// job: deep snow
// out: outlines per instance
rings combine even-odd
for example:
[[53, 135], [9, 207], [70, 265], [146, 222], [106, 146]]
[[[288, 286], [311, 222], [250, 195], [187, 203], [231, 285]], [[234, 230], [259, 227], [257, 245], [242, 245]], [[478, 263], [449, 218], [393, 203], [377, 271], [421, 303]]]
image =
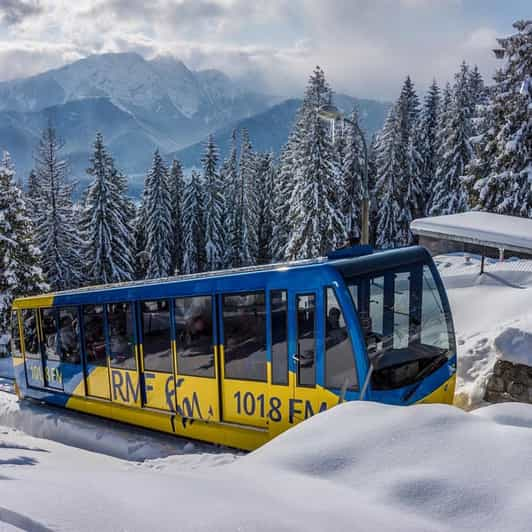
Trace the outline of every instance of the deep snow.
[[[495, 405], [468, 413], [447, 405], [421, 405], [405, 408], [366, 403], [346, 403], [317, 416], [287, 432], [255, 452], [237, 459], [233, 454], [217, 460], [217, 454], [201, 453], [195, 468], [190, 465], [191, 453], [133, 462], [26, 435], [12, 428], [0, 429], [0, 522], [28, 530], [166, 530], [195, 531], [371, 530], [452, 531], [458, 530], [529, 531], [532, 527], [532, 478], [532, 410], [528, 405], [512, 404]], [[47, 422], [55, 424], [56, 411], [50, 411]], [[0, 393], [0, 399], [4, 404], [6, 394]]]
[[532, 365], [532, 261], [528, 260], [509, 259], [502, 262], [487, 258], [486, 273], [479, 276], [479, 257], [459, 254], [434, 257], [447, 290], [452, 309], [458, 344], [458, 376], [455, 403], [470, 409], [477, 407], [481, 404], [488, 378], [498, 358]]

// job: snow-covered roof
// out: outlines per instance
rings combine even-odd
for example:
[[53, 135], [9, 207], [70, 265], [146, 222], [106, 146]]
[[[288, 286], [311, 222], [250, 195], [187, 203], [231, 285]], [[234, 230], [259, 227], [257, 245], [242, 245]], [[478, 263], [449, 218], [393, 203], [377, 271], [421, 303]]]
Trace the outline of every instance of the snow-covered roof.
[[483, 246], [499, 248], [526, 253], [532, 253], [532, 219], [476, 211], [457, 214], [416, 219], [411, 224], [411, 230], [416, 235], [476, 244]]

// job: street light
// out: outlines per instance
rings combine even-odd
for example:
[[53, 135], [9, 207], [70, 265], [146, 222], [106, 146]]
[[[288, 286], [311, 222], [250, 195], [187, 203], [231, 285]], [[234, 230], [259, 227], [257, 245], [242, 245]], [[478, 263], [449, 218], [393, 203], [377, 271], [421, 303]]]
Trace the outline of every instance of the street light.
[[[369, 195], [368, 172], [368, 153], [366, 139], [362, 131], [357, 123], [347, 118], [341, 113], [337, 107], [331, 104], [323, 105], [318, 108], [318, 115], [321, 119], [335, 121], [340, 120], [346, 122], [352, 126], [361, 139], [363, 144], [364, 156], [363, 189], [362, 197], [361, 214], [362, 221], [361, 228], [361, 244], [369, 244]], [[333, 129], [334, 132], [334, 124]]]

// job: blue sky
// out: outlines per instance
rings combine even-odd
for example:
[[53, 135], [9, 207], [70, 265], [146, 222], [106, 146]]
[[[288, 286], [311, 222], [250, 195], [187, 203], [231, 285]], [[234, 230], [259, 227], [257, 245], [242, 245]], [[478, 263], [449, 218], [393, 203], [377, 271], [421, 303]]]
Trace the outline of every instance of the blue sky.
[[462, 59], [478, 64], [485, 76], [492, 76], [496, 63], [490, 50], [496, 45], [496, 37], [511, 34], [513, 20], [531, 17], [530, 1], [521, 0], [74, 0], [0, 0], [0, 81], [25, 76], [67, 63], [93, 53], [136, 51], [149, 58], [159, 54], [170, 54], [182, 59], [191, 69], [218, 68], [254, 88], [287, 96], [300, 94], [315, 64], [322, 66], [334, 90], [364, 97], [390, 99], [395, 97], [406, 74], [410, 74], [422, 92], [434, 76], [442, 83], [450, 79]]

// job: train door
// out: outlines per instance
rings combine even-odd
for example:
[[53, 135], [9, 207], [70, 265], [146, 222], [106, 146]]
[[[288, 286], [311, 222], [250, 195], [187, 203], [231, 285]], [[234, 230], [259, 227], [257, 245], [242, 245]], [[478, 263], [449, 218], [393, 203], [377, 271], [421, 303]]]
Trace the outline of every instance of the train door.
[[174, 313], [172, 308], [173, 300], [162, 300], [144, 301], [137, 303], [137, 315], [141, 377], [143, 384], [143, 406], [150, 408], [172, 412], [176, 410], [175, 386], [176, 380], [174, 372], [175, 365], [174, 360], [174, 347], [175, 341], [172, 324]]
[[323, 366], [323, 338], [321, 332], [324, 326], [323, 313], [318, 310], [323, 308], [323, 294], [317, 290], [291, 293], [292, 325], [290, 329], [292, 337], [290, 344], [292, 348], [291, 360], [294, 373], [292, 396], [289, 404], [288, 415], [289, 424], [294, 424], [328, 408], [328, 397], [322, 386], [317, 385], [322, 382]]
[[188, 297], [179, 297], [172, 301], [170, 317], [174, 323], [173, 329], [175, 336], [173, 343], [175, 366], [175, 409], [179, 415], [185, 419], [196, 419], [204, 421], [220, 421], [220, 398], [218, 358], [218, 339], [216, 298], [210, 295], [199, 295]]
[[43, 373], [45, 386], [59, 390], [63, 390], [62, 366], [60, 356], [58, 328], [57, 324], [58, 312], [56, 308], [45, 308], [38, 311], [38, 320], [40, 328], [40, 344], [42, 353]]
[[268, 427], [270, 410], [269, 397], [266, 328], [266, 299], [264, 290], [223, 294], [219, 298], [220, 327], [223, 339], [220, 346], [221, 356], [221, 392], [223, 408], [223, 421], [262, 428]]
[[42, 353], [40, 346], [40, 333], [38, 323], [38, 313], [37, 309], [25, 309], [21, 311], [22, 316], [23, 338], [24, 363], [27, 383], [29, 387], [45, 387]]
[[109, 375], [111, 400], [116, 403], [132, 406], [142, 406], [137, 356], [137, 339], [136, 322], [134, 314], [135, 305], [130, 302], [116, 302], [105, 305], [105, 333], [109, 364]]
[[87, 395], [101, 399], [110, 399], [110, 392], [109, 369], [106, 345], [105, 323], [104, 316], [104, 305], [85, 305], [82, 309], [82, 326], [84, 342], [85, 364], [86, 373], [85, 376]]

